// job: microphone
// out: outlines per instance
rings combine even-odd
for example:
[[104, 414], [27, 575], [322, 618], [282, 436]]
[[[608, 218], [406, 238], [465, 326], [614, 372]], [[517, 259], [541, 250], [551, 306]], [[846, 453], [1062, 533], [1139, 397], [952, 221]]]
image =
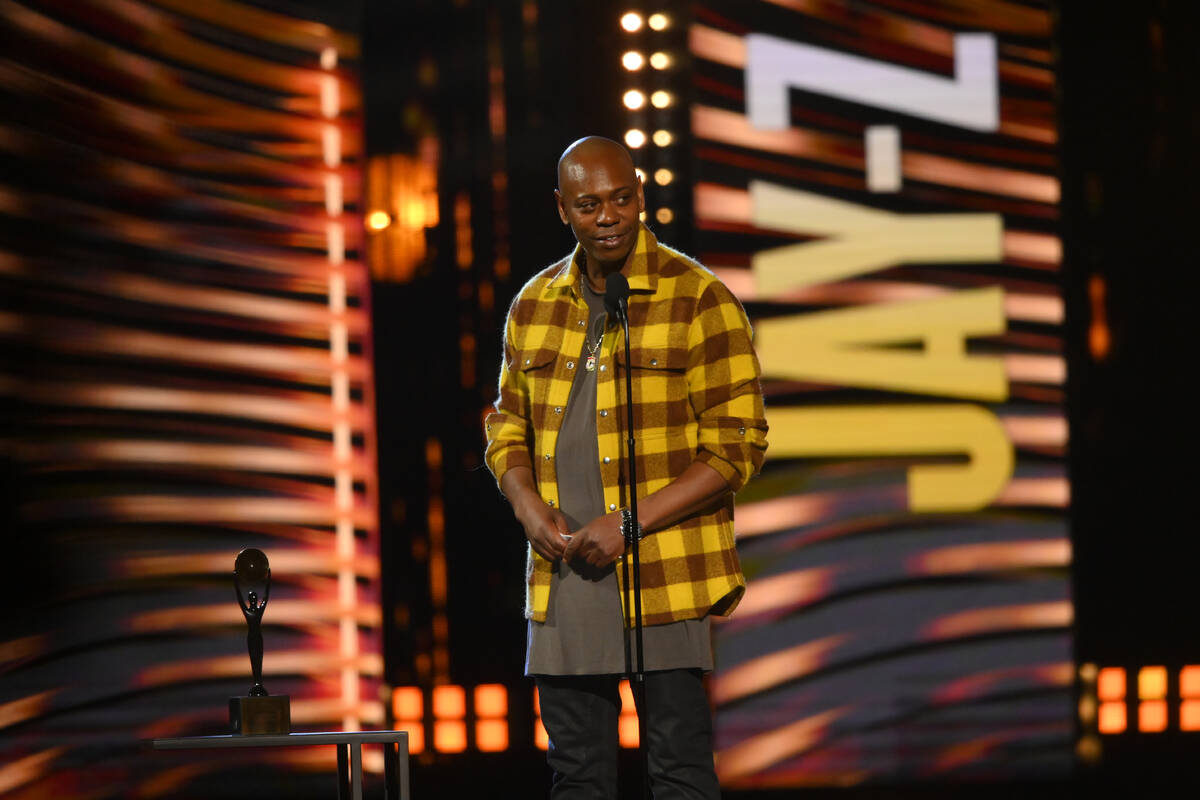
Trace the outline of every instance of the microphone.
[[627, 278], [620, 272], [616, 271], [607, 276], [604, 298], [605, 309], [611, 314], [616, 314], [618, 319], [626, 319], [627, 301], [630, 290]]

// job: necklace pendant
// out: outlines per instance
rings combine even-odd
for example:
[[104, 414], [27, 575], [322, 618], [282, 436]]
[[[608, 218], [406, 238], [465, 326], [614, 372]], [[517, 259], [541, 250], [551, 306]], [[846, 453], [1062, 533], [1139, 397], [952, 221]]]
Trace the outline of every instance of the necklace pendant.
[[596, 357], [593, 355], [587, 355], [585, 362], [585, 370], [589, 372], [595, 371], [596, 365]]

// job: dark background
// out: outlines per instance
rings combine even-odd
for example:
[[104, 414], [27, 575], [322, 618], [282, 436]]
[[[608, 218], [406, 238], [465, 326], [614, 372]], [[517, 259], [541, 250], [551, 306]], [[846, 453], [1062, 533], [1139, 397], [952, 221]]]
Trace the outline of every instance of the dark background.
[[[444, 502], [447, 552], [450, 680], [463, 686], [491, 682], [522, 686], [524, 542], [481, 459], [480, 419], [493, 394], [504, 310], [523, 281], [574, 245], [553, 208], [554, 162], [565, 145], [585, 134], [623, 134], [616, 7], [584, 2], [456, 1], [258, 3], [362, 33], [366, 154], [412, 151], [423, 134], [440, 141], [439, 191], [441, 224], [429, 232], [430, 259], [409, 283], [375, 282], [371, 285], [383, 576], [385, 682], [399, 686], [423, 681], [414, 659], [433, 643], [425, 519], [433, 493]], [[1196, 394], [1192, 387], [1199, 140], [1200, 12], [1192, 2], [1057, 3], [1060, 142], [1070, 423], [1076, 662], [1121, 665], [1165, 664], [1173, 671], [1200, 658], [1191, 620], [1197, 576], [1189, 542], [1195, 535]], [[811, 797], [1061, 797], [1112, 789], [1127, 797], [1190, 797], [1200, 781], [1193, 770], [1198, 734], [1105, 737], [1100, 761], [1080, 764], [1070, 784], [931, 786], [759, 793]], [[87, 570], [23, 527], [16, 508], [36, 484], [7, 450], [0, 452], [0, 500], [5, 508], [4, 641], [32, 618], [53, 619], [57, 601]], [[538, 750], [515, 746], [506, 754], [423, 757], [414, 766], [413, 793], [446, 796], [539, 792], [548, 779]], [[454, 265], [454, 197], [462, 191], [471, 197], [474, 266], [463, 272]], [[505, 135], [499, 142], [488, 127], [489, 68], [502, 67]], [[8, 393], [0, 397], [4, 441], [16, 438], [28, 416]], [[36, 352], [6, 343], [2, 368], [17, 375], [35, 370]], [[36, 238], [29, 223], [0, 213], [0, 232], [7, 247]], [[1106, 319], [1112, 346], [1102, 359], [1090, 353], [1088, 336], [1100, 311]], [[28, 164], [4, 158], [4, 185], [36, 189]], [[510, 712], [513, 730], [532, 724], [529, 706], [514, 692]], [[4, 283], [0, 308], [17, 311], [31, 298]], [[432, 436], [442, 442], [441, 468], [428, 471], [425, 446]], [[473, 343], [473, 368], [463, 375], [464, 333]], [[507, 276], [493, 272], [501, 249], [512, 264]], [[482, 304], [478, 286], [491, 282], [494, 300]], [[1098, 278], [1107, 289], [1099, 302], [1088, 293]], [[687, 246], [686, 213], [673, 243]], [[507, 181], [498, 192], [493, 179], [499, 171]], [[77, 796], [93, 796], [81, 781]]]

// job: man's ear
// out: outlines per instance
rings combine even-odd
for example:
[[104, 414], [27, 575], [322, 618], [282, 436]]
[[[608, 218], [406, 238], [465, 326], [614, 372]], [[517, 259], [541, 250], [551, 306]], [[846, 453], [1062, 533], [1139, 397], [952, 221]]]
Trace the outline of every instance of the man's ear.
[[638, 210], [639, 214], [645, 212], [644, 185], [640, 176], [638, 176], [637, 191]]
[[566, 212], [562, 195], [560, 191], [557, 188], [554, 192], [557, 209], [561, 220], [564, 225], [569, 224], [569, 219]]

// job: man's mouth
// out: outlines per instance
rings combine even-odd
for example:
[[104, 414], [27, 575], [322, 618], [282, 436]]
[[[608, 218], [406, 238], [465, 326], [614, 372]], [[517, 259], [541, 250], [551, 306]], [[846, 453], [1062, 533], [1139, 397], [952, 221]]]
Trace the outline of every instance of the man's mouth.
[[600, 244], [606, 246], [616, 246], [624, 237], [625, 233], [616, 233], [606, 236], [596, 237], [596, 241]]

